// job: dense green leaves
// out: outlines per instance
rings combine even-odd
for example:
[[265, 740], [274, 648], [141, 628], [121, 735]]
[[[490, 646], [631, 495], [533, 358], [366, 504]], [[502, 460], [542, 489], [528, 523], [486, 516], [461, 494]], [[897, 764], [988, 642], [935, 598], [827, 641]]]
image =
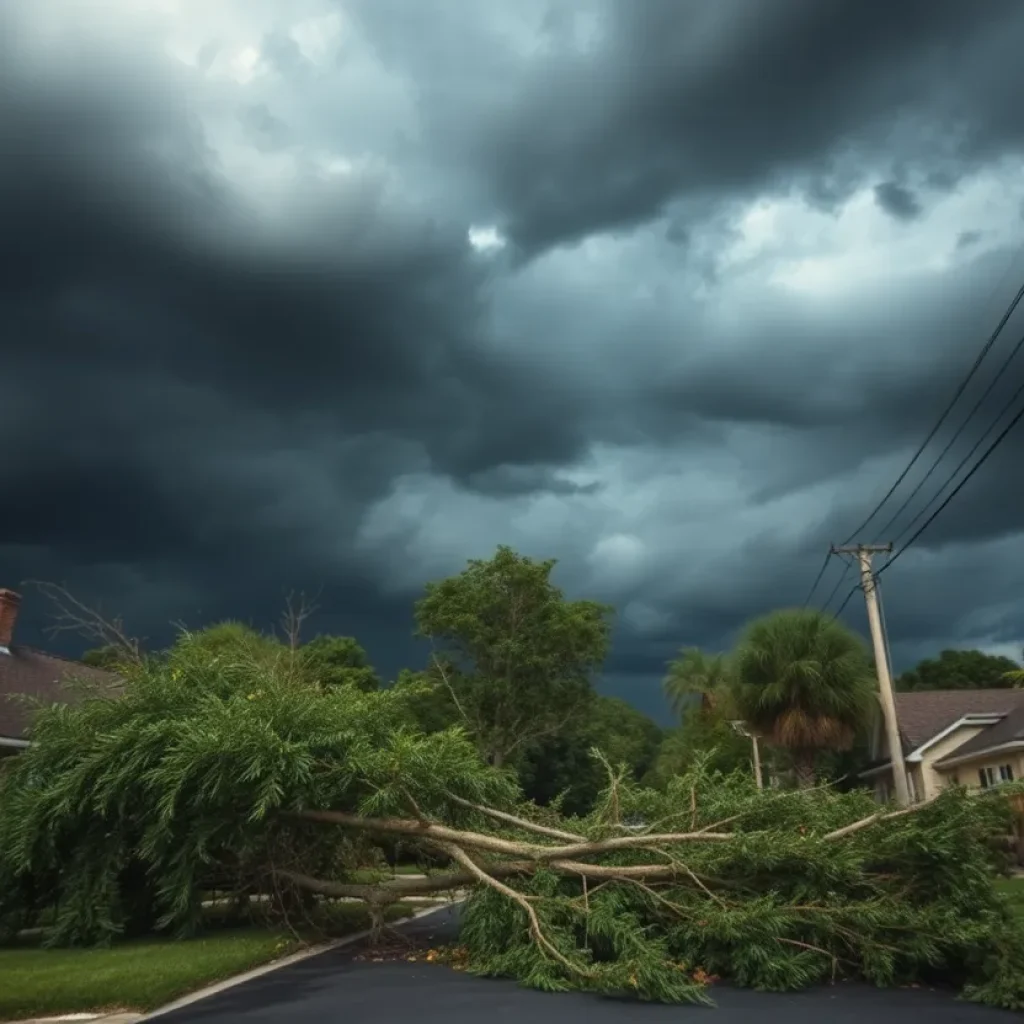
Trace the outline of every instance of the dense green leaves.
[[555, 561], [535, 561], [500, 546], [492, 560], [472, 560], [460, 575], [428, 585], [424, 598], [417, 603], [415, 613], [419, 634], [430, 639], [438, 649], [432, 672], [443, 677], [434, 683], [444, 687], [485, 759], [499, 767], [544, 737], [555, 735], [573, 721], [593, 698], [591, 675], [600, 668], [608, 649], [610, 608], [588, 601], [569, 601], [549, 580]]
[[[647, 779], [652, 785], [664, 787], [675, 777], [685, 773], [702, 760], [711, 770], [727, 773], [737, 771], [753, 773], [751, 738], [740, 734], [732, 725], [728, 717], [715, 707], [693, 707], [684, 717], [682, 724], [664, 735]], [[762, 758], [768, 753], [763, 750]]]
[[255, 886], [274, 892], [273, 864], [286, 863], [294, 870], [343, 878], [347, 868], [364, 864], [366, 855], [283, 813], [289, 810], [327, 807], [376, 814], [407, 812], [411, 801], [433, 813], [441, 813], [450, 792], [472, 800], [508, 800], [514, 790], [503, 775], [485, 770], [472, 745], [457, 730], [425, 735], [416, 730], [402, 693], [364, 693], [347, 684], [325, 688], [303, 684], [288, 669], [287, 657], [267, 658], [261, 644], [210, 642], [209, 634], [184, 635], [166, 659], [154, 659], [134, 670], [120, 699], [90, 699], [76, 707], [56, 706], [40, 712], [33, 726], [33, 747], [4, 766], [0, 787], [0, 926], [19, 927], [43, 906], [60, 906], [53, 942], [102, 942], [127, 928], [133, 891], [126, 883], [141, 876], [152, 889], [153, 910], [166, 926], [188, 930], [197, 924], [199, 891], [215, 876], [226, 890]]
[[323, 686], [351, 685], [365, 693], [380, 688], [380, 679], [370, 663], [366, 652], [354, 638], [338, 636], [321, 635], [300, 647], [303, 669], [314, 681]]
[[[559, 961], [531, 942], [522, 908], [488, 890], [475, 894], [468, 907], [463, 935], [472, 968], [481, 974], [512, 976], [544, 989], [580, 988], [668, 1001], [703, 997], [702, 979], [712, 974], [765, 990], [788, 990], [842, 977], [860, 977], [881, 985], [943, 980], [968, 985], [971, 996], [1003, 1006], [1024, 1006], [1024, 959], [1019, 929], [991, 881], [1003, 861], [997, 847], [1010, 822], [1006, 802], [953, 790], [928, 807], [834, 837], [829, 835], [878, 811], [869, 795], [825, 790], [756, 792], [748, 773], [721, 776], [700, 762], [661, 792], [620, 785], [615, 804], [622, 816], [657, 823], [657, 831], [689, 833], [703, 828], [733, 833], [728, 841], [685, 840], [646, 852], [635, 850], [603, 855], [602, 866], [620, 865], [624, 876], [612, 884], [593, 878], [585, 891], [578, 878], [546, 872], [520, 883], [565, 962]], [[660, 881], [635, 878], [638, 865], [664, 870], [665, 862], [677, 864], [676, 878]], [[620, 834], [606, 817], [595, 815], [583, 827], [589, 832]]]
[[902, 674], [896, 681], [897, 690], [923, 690], [1005, 688], [1020, 684], [1024, 679], [1024, 674], [1017, 663], [1007, 657], [990, 655], [978, 650], [943, 650], [937, 659], [925, 659], [914, 668]]
[[818, 752], [849, 748], [871, 719], [875, 698], [875, 687], [865, 646], [858, 636], [832, 617], [811, 608], [777, 611], [748, 625], [733, 658], [735, 677], [735, 700], [742, 719], [756, 732], [790, 752], [802, 783], [812, 782]]
[[592, 753], [593, 748], [600, 749], [611, 765], [625, 767], [630, 778], [637, 782], [649, 772], [658, 752], [662, 731], [649, 717], [619, 698], [597, 696], [576, 720], [568, 724], [558, 735], [544, 738], [527, 752], [519, 767], [520, 780], [526, 797], [540, 804], [550, 804], [556, 801], [563, 812], [569, 814], [586, 814], [593, 808], [601, 791], [607, 784], [607, 770]]

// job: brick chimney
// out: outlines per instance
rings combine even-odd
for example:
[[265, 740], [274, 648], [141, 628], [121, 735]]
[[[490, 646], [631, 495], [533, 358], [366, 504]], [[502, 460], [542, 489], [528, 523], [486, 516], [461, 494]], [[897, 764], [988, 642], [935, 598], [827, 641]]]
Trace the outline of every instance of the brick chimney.
[[8, 649], [12, 642], [21, 600], [20, 595], [12, 590], [0, 588], [0, 649]]

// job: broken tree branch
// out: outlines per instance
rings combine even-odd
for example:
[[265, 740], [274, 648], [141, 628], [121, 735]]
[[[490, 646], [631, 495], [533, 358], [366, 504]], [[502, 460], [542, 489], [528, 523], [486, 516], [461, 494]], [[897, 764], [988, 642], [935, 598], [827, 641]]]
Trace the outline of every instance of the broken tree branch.
[[454, 844], [446, 848], [452, 859], [459, 863], [481, 883], [494, 889], [514, 902], [524, 910], [530, 922], [530, 932], [533, 939], [542, 950], [560, 963], [570, 972], [586, 978], [589, 973], [567, 958], [546, 936], [541, 926], [537, 913], [527, 897], [506, 885], [482, 868], [464, 851]]
[[521, 829], [550, 837], [577, 843], [586, 842], [586, 837], [546, 826], [499, 810], [474, 803], [452, 794], [448, 794], [448, 798], [457, 805], [511, 825]]

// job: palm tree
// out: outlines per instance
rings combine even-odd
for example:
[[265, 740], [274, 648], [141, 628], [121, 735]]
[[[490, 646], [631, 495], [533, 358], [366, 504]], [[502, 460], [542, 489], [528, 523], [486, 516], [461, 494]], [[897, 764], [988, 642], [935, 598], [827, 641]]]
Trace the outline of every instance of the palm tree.
[[667, 675], [663, 682], [663, 690], [677, 715], [681, 715], [690, 706], [692, 697], [699, 695], [707, 699], [710, 705], [719, 707], [728, 702], [731, 668], [727, 657], [721, 654], [711, 655], [697, 648], [684, 648], [677, 659], [670, 663]]
[[875, 697], [869, 657], [861, 639], [835, 619], [811, 608], [774, 612], [749, 624], [733, 657], [737, 706], [743, 720], [757, 733], [790, 752], [800, 787], [813, 785], [817, 756], [823, 750], [849, 750], [861, 728], [869, 721]]

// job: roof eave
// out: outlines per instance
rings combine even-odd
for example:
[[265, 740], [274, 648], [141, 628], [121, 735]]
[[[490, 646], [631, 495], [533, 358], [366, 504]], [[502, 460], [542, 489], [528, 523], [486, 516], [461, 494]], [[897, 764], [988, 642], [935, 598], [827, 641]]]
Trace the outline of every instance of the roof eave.
[[961, 756], [950, 756], [934, 763], [933, 767], [937, 769], [942, 770], [973, 762], [999, 753], [1020, 751], [1024, 749], [1024, 740], [1016, 740], [980, 749]]

